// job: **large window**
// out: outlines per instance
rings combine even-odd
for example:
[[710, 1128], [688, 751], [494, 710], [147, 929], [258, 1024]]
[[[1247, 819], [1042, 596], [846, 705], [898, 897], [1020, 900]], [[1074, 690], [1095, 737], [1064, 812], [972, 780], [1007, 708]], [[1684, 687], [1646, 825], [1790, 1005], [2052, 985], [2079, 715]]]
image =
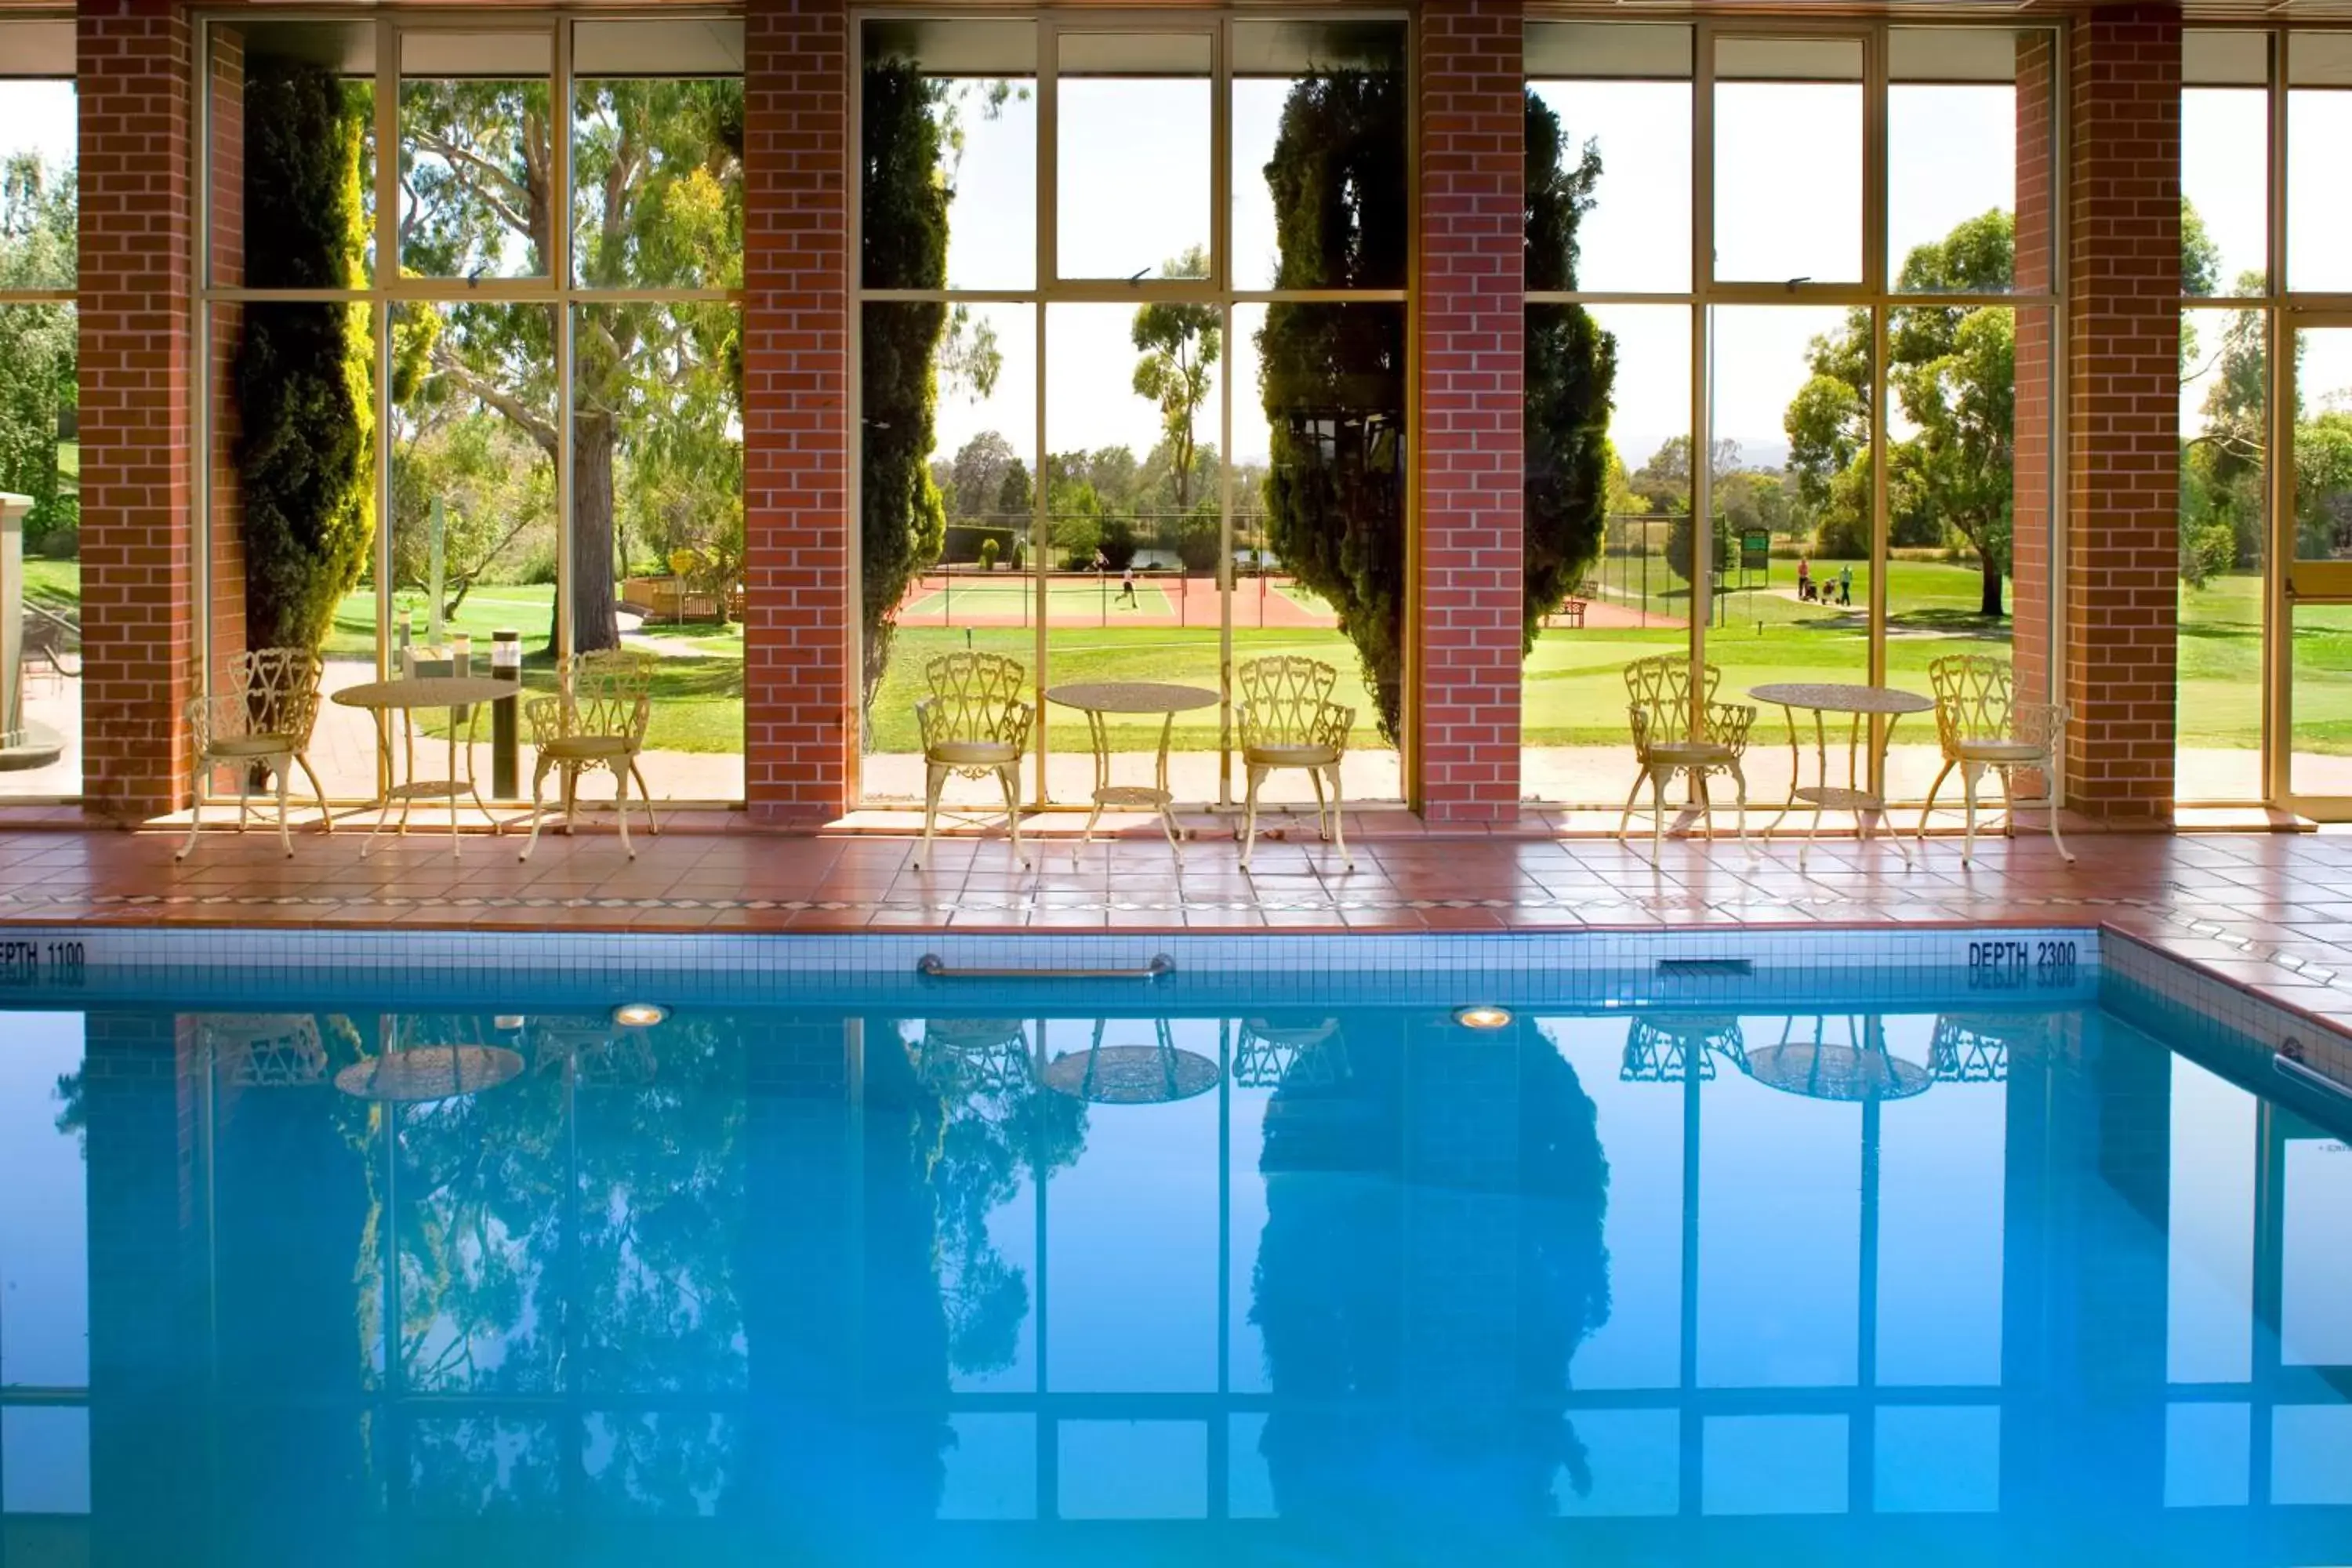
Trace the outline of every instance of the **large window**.
[[[1972, 652], [2011, 661], [2026, 693], [2049, 689], [2053, 306], [2051, 148], [2055, 36], [2038, 28], [1563, 22], [1531, 24], [1526, 36], [1530, 103], [1558, 120], [1559, 175], [1585, 197], [1565, 267], [1529, 276], [1529, 342], [1579, 341], [1580, 315], [1604, 347], [1587, 358], [1607, 390], [1606, 445], [1560, 541], [1591, 567], [1564, 584], [1527, 663], [1522, 778], [1532, 799], [1615, 806], [1634, 777], [1623, 670], [1638, 658], [1690, 659], [1717, 670], [1720, 701], [1775, 681], [1873, 683], [1928, 692], [1936, 659]], [[1746, 763], [1750, 805], [1778, 807], [1794, 783], [1812, 783], [1813, 735], [1796, 756], [1781, 710], [1763, 703]], [[1916, 803], [1940, 767], [1931, 722], [1909, 719], [1892, 733], [1885, 793]], [[1530, 527], [1545, 445], [1530, 351]]]
[[79, 448], [76, 422], [78, 341], [74, 300], [77, 272], [75, 25], [68, 20], [0, 20], [0, 493], [21, 499], [5, 505], [5, 527], [0, 530], [0, 797], [70, 796], [80, 793], [80, 615]]
[[[1042, 716], [1025, 789], [1033, 805], [1087, 805], [1096, 781], [1086, 719], [1042, 695], [1055, 687], [1104, 681], [1179, 683], [1203, 695], [1173, 721], [1169, 787], [1190, 804], [1231, 803], [1243, 788], [1234, 750], [1239, 667], [1261, 656], [1303, 655], [1328, 665], [1357, 719], [1343, 788], [1350, 800], [1399, 798], [1403, 694], [1407, 129], [1402, 22], [1028, 22], [896, 18], [867, 22], [861, 39], [860, 356], [864, 795], [878, 801], [919, 799], [923, 778], [913, 712], [931, 661], [952, 651], [989, 651], [1020, 661]], [[1137, 716], [1108, 727], [1114, 750], [1147, 752], [1160, 738], [1160, 718]], [[1276, 773], [1265, 799], [1311, 800], [1309, 778]]]
[[[245, 648], [310, 646], [325, 657], [327, 689], [457, 668], [486, 674], [513, 643], [526, 688], [551, 689], [566, 658], [619, 649], [651, 662], [653, 716], [641, 773], [657, 798], [728, 801], [742, 795], [742, 479], [738, 307], [742, 250], [741, 25], [719, 19], [553, 21], [518, 15], [491, 24], [220, 20], [205, 32], [204, 286], [208, 417], [204, 662], [213, 688]], [[376, 731], [364, 714], [326, 703], [310, 752], [331, 797], [365, 800], [382, 787]], [[481, 727], [483, 792], [528, 790], [530, 764]]]

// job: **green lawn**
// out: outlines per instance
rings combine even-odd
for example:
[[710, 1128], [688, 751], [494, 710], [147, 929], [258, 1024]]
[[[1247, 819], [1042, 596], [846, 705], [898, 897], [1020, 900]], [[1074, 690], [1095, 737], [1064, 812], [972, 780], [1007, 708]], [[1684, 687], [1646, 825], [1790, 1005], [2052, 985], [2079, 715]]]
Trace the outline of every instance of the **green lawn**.
[[[2181, 594], [2180, 657], [2182, 740], [2191, 745], [2252, 747], [2261, 721], [2260, 579], [2236, 574]], [[1728, 595], [1729, 621], [1710, 629], [1707, 644], [1727, 695], [1769, 679], [1862, 679], [1868, 648], [1859, 613], [1868, 584], [1857, 569], [1854, 612], [1820, 608], [1777, 595]], [[1624, 737], [1622, 666], [1631, 659], [1681, 647], [1681, 629], [1603, 630], [1547, 632], [1527, 663], [1525, 731], [1531, 743], [1617, 743]], [[722, 752], [740, 747], [741, 629], [656, 628], [654, 634], [677, 650], [662, 666], [651, 742], [666, 749]], [[2005, 653], [2009, 626], [1976, 617], [1979, 579], [1973, 569], [1935, 563], [1891, 563], [1889, 670], [1896, 683], [1924, 690], [1929, 660], [1973, 646]], [[1218, 683], [1215, 628], [1125, 628], [1113, 625], [1054, 629], [1052, 681], [1160, 678], [1213, 687]], [[2295, 744], [2310, 752], [2352, 753], [2352, 606], [2303, 607], [2294, 617]], [[995, 649], [1034, 665], [1034, 632], [1025, 628], [902, 628], [874, 712], [878, 749], [908, 752], [916, 746], [912, 712], [925, 658], [968, 645]], [[495, 585], [469, 594], [456, 622], [486, 654], [493, 629], [509, 626], [522, 632], [535, 685], [543, 678], [553, 587]], [[1327, 659], [1341, 671], [1339, 699], [1359, 708], [1360, 738], [1371, 732], [1353, 650], [1334, 631], [1235, 628], [1235, 658], [1298, 651]], [[341, 602], [327, 650], [332, 657], [368, 658], [374, 647], [375, 596], [361, 590]], [[78, 563], [26, 561], [27, 595], [37, 603], [71, 608], [79, 599]], [[1177, 746], [1213, 747], [1218, 727], [1212, 710], [1179, 720]], [[1088, 584], [1056, 589], [1057, 604], [1098, 605], [1098, 590]], [[1147, 745], [1151, 733], [1139, 724], [1119, 730], [1119, 744]], [[1658, 595], [1653, 608], [1676, 615], [1685, 600], [1680, 591]], [[1075, 714], [1051, 710], [1052, 723], [1077, 725]], [[1793, 575], [1775, 562], [1775, 582]]]

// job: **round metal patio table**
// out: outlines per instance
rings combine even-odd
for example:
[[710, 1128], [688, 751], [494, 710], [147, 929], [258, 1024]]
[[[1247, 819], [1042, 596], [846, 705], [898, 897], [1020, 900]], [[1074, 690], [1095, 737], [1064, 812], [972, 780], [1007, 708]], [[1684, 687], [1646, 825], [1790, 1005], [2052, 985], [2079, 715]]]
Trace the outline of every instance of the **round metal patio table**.
[[[1755, 701], [1781, 706], [1787, 721], [1792, 761], [1791, 792], [1768, 832], [1768, 837], [1801, 801], [1815, 807], [1808, 843], [1817, 836], [1822, 812], [1849, 809], [1855, 814], [1858, 836], [1866, 841], [1874, 814], [1884, 825], [1887, 804], [1869, 784], [1881, 776], [1894, 722], [1905, 714], [1933, 710], [1935, 700], [1920, 694], [1886, 687], [1835, 683], [1769, 683], [1751, 688], [1747, 694]], [[1845, 784], [1831, 783], [1826, 718], [1832, 712], [1848, 717]], [[1812, 713], [1816, 744], [1816, 784], [1802, 784], [1801, 748], [1797, 713], [1801, 710]], [[1875, 751], [1866, 770], [1862, 763], [1865, 728], [1871, 732]], [[1909, 865], [1909, 849], [1899, 835], [1881, 835], [1892, 838]]]
[[[373, 712], [378, 720], [380, 750], [390, 771], [393, 750], [387, 717], [395, 711], [403, 717], [406, 781], [393, 784], [385, 792], [378, 820], [362, 848], [362, 858], [371, 851], [375, 836], [385, 828], [394, 802], [401, 805], [400, 834], [405, 836], [410, 808], [417, 799], [447, 799], [453, 857], [458, 853], [457, 805], [461, 797], [470, 795], [478, 810], [486, 810], [472, 769], [472, 744], [480, 710], [492, 703], [519, 698], [522, 689], [518, 682], [475, 677], [425, 677], [362, 684], [331, 693], [335, 703]], [[430, 780], [418, 777], [413, 713], [419, 709], [449, 709], [447, 779]], [[465, 731], [467, 764], [461, 772], [458, 761], [460, 727]]]
[[[1057, 685], [1044, 691], [1045, 700], [1086, 713], [1095, 763], [1093, 804], [1083, 841], [1090, 844], [1093, 829], [1106, 807], [1149, 807], [1158, 812], [1171, 844], [1181, 853], [1181, 832], [1171, 813], [1173, 796], [1169, 787], [1169, 754], [1175, 714], [1216, 706], [1222, 701], [1222, 693], [1210, 689], [1167, 682], [1094, 682]], [[1156, 750], [1155, 784], [1150, 786], [1117, 784], [1110, 780], [1112, 758], [1105, 716], [1111, 715], [1162, 715], [1163, 721]]]

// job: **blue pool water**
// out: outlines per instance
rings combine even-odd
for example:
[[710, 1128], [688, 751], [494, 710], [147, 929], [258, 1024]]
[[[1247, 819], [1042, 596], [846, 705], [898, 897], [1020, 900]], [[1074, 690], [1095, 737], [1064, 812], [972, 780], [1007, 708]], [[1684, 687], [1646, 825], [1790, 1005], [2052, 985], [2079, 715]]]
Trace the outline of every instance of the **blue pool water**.
[[2146, 1015], [1965, 996], [1578, 1011], [1520, 1007], [1504, 1027], [1475, 1032], [1433, 1005], [1164, 1006], [1149, 988], [930, 994], [734, 1012], [682, 1005], [652, 1026], [616, 1026], [606, 999], [521, 985], [502, 1007], [354, 991], [197, 1012], [148, 1003], [0, 1013], [0, 1552], [8, 1563], [2342, 1563], [2352, 1560], [2352, 1165], [2341, 1108]]

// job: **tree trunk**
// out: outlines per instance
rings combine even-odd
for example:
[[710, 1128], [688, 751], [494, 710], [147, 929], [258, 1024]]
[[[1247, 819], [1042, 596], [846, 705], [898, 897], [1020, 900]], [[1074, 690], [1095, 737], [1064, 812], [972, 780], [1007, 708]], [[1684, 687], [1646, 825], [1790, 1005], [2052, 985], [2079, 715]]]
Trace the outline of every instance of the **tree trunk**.
[[610, 414], [582, 414], [576, 418], [571, 531], [572, 550], [570, 592], [572, 607], [572, 651], [583, 654], [619, 647], [614, 574], [614, 456], [616, 430]]
[[2000, 617], [2003, 614], [2003, 574], [1992, 552], [1980, 549], [1979, 553], [1982, 573], [1980, 605], [1980, 614], [1989, 617]]

